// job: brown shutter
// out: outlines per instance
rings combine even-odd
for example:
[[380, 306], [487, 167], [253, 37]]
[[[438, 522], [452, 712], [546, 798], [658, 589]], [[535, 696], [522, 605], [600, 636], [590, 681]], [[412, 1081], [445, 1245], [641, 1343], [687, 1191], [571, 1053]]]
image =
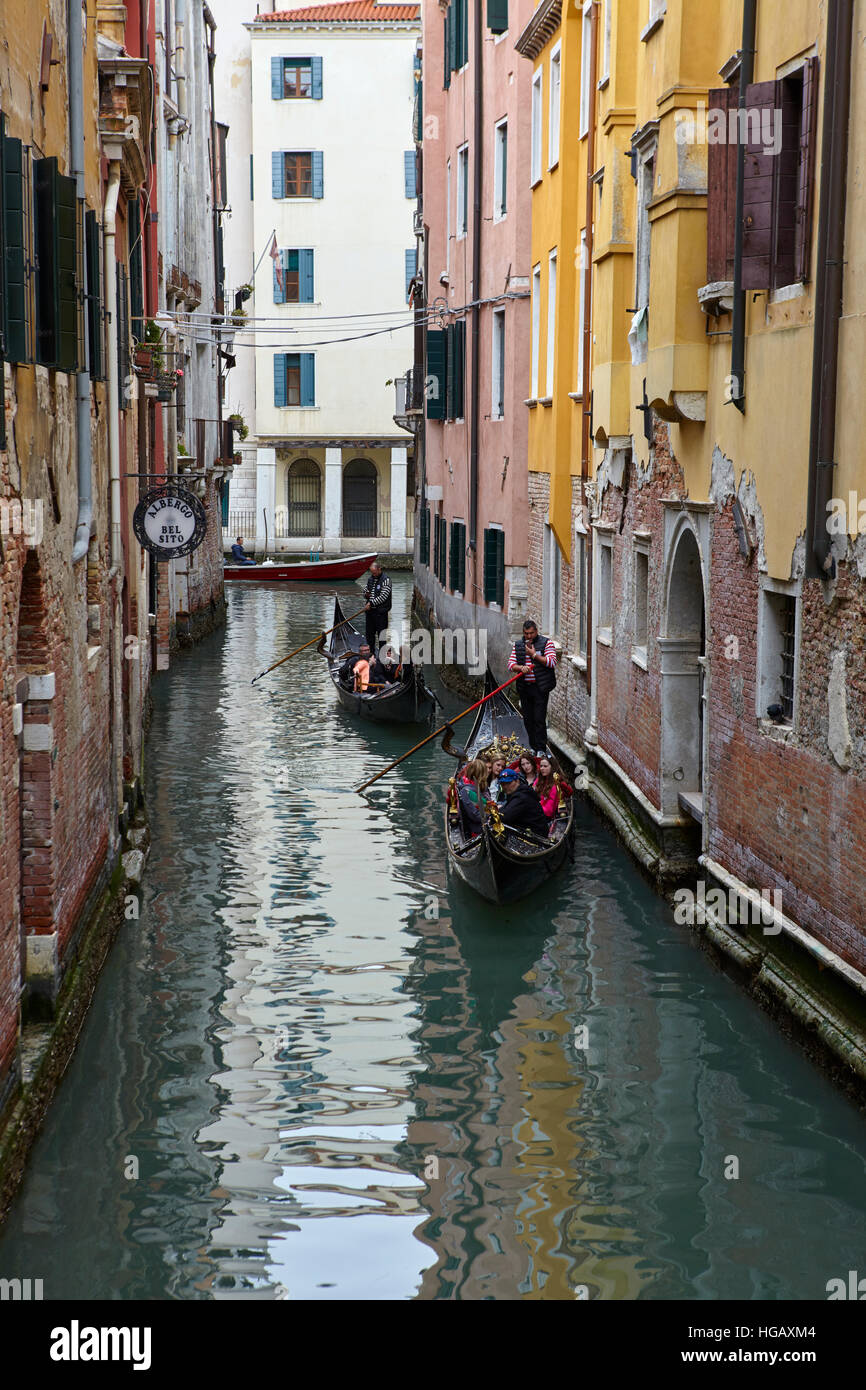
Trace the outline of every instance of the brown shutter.
[[778, 101], [774, 119], [781, 113], [781, 148], [775, 156], [776, 169], [774, 192], [773, 248], [772, 285], [774, 288], [794, 283], [795, 237], [801, 116], [802, 84], [788, 79], [782, 79], [777, 84]]
[[802, 116], [799, 139], [799, 162], [797, 174], [797, 200], [796, 204], [794, 272], [795, 279], [803, 281], [808, 280], [810, 273], [812, 224], [814, 193], [814, 156], [816, 133], [818, 94], [818, 58], [806, 59], [803, 74]]
[[745, 150], [743, 229], [742, 288], [749, 290], [766, 290], [770, 288], [772, 267], [773, 203], [775, 160], [771, 151], [765, 153], [762, 141], [762, 131], [768, 122], [771, 131], [777, 99], [777, 82], [771, 81], [748, 85], [746, 93], [746, 131], [738, 130], [739, 139], [747, 136]]
[[719, 143], [709, 142], [708, 147], [707, 257], [707, 282], [733, 280], [733, 265], [736, 200], [736, 164], [737, 146], [727, 138], [729, 123], [728, 111], [737, 106], [738, 94], [736, 89], [726, 87], [710, 90], [708, 94], [708, 110], [724, 112], [725, 136]]

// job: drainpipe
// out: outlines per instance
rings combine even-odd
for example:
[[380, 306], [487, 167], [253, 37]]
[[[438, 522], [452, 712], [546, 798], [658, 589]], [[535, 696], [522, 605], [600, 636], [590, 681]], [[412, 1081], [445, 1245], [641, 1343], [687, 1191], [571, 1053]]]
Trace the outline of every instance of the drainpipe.
[[[78, 509], [71, 563], [76, 563], [87, 555], [94, 524], [92, 489], [92, 455], [89, 359], [89, 345], [85, 334], [83, 368], [76, 375], [76, 442]], [[71, 171], [76, 181], [76, 198], [81, 207], [84, 203], [83, 50], [81, 0], [68, 0], [67, 15], [67, 58]], [[87, 285], [85, 268], [85, 292], [95, 289]]]
[[187, 104], [184, 32], [186, 9], [185, 0], [175, 0], [175, 35], [174, 60], [174, 72], [177, 94], [177, 105], [180, 115], [185, 117], [187, 113]]
[[116, 308], [117, 298], [117, 271], [115, 255], [116, 216], [120, 187], [121, 168], [119, 159], [113, 157], [109, 164], [109, 174], [104, 203], [104, 239], [105, 293], [108, 310], [107, 354], [109, 475], [110, 481], [110, 557], [112, 569], [120, 569], [122, 559], [121, 535], [120, 458], [119, 430], [118, 328]]
[[[588, 480], [592, 443], [591, 435], [592, 345], [592, 274], [594, 198], [595, 148], [597, 101], [597, 42], [598, 6], [596, 2], [590, 12], [590, 58], [585, 217], [585, 246], [586, 260], [583, 289], [582, 395], [581, 440], [581, 501], [583, 510], [587, 508], [586, 485]], [[591, 693], [593, 682], [593, 650], [589, 635], [592, 629], [592, 546], [589, 542], [593, 533], [590, 529], [585, 545], [586, 563], [586, 628], [587, 638], [586, 673], [587, 691]]]
[[839, 337], [839, 325], [843, 309], [844, 257], [848, 139], [850, 115], [853, 0], [840, 0], [829, 6], [825, 62], [820, 194], [815, 298], [807, 521], [808, 526], [806, 572], [808, 577], [834, 577], [835, 565], [827, 523], [827, 506], [833, 490]]
[[[745, 413], [744, 373], [746, 294], [742, 287], [743, 222], [744, 204], [745, 146], [741, 137], [737, 146], [736, 198], [731, 373], [733, 390], [732, 399], [737, 409]], [[745, 131], [746, 92], [753, 79], [756, 25], [757, 0], [744, 0], [742, 35], [740, 58], [739, 109], [739, 134]]]
[[473, 556], [473, 603], [477, 603], [478, 462], [479, 440], [480, 312], [481, 282], [482, 180], [483, 158], [483, 21], [481, 0], [474, 5], [474, 72], [473, 189], [472, 308], [471, 413], [470, 448], [470, 476], [469, 547]]

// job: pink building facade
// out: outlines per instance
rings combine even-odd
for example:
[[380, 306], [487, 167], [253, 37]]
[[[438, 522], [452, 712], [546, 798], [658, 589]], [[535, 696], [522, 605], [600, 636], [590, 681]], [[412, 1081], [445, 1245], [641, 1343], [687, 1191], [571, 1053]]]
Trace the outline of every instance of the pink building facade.
[[512, 45], [533, 11], [528, 0], [471, 7], [466, 0], [452, 0], [448, 7], [424, 5], [422, 12], [423, 105], [416, 124], [419, 152], [419, 248], [414, 307], [427, 326], [416, 333], [418, 457], [418, 512], [415, 530], [416, 606], [429, 625], [453, 630], [486, 628], [489, 658], [495, 672], [504, 670], [510, 640], [525, 619], [530, 538], [527, 469], [527, 413], [524, 404], [529, 382], [531, 241], [529, 167], [531, 73]]

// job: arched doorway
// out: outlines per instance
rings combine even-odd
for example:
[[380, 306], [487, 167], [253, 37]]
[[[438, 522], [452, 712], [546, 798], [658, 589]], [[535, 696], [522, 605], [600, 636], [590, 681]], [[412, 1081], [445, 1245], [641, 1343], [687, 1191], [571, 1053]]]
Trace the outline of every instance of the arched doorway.
[[[706, 633], [704, 583], [700, 550], [695, 532], [684, 517], [673, 540], [666, 590], [664, 635], [660, 637], [662, 729], [661, 750], [661, 800], [663, 813], [680, 814], [687, 809], [694, 814], [702, 814], [703, 775], [704, 673]], [[687, 798], [688, 806], [682, 804], [680, 797]]]
[[343, 535], [347, 537], [373, 537], [377, 535], [377, 472], [373, 463], [366, 459], [359, 458], [347, 463], [343, 473]]
[[287, 474], [288, 537], [318, 537], [321, 533], [321, 473], [318, 463], [305, 457], [292, 463]]

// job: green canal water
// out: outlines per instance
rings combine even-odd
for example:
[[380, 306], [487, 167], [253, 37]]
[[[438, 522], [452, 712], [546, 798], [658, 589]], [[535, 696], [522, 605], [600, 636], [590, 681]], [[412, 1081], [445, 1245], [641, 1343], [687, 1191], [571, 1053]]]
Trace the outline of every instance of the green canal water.
[[[337, 707], [321, 657], [306, 653], [252, 688], [249, 677], [329, 623], [332, 594], [315, 588], [257, 590], [231, 592], [228, 628], [181, 657], [156, 687], [146, 784], [153, 839], [140, 919], [124, 925], [0, 1243], [0, 1277], [43, 1278], [45, 1299], [574, 1299], [777, 1300], [826, 1298], [826, 1281], [866, 1267], [866, 1129], [863, 1118], [692, 942], [589, 808], [578, 807], [575, 861], [532, 902], [494, 910], [447, 873], [441, 831], [444, 780], [453, 765], [434, 743], [359, 798], [351, 789], [422, 735], [363, 724]], [[403, 576], [395, 582], [395, 618], [405, 614], [412, 590]]]

